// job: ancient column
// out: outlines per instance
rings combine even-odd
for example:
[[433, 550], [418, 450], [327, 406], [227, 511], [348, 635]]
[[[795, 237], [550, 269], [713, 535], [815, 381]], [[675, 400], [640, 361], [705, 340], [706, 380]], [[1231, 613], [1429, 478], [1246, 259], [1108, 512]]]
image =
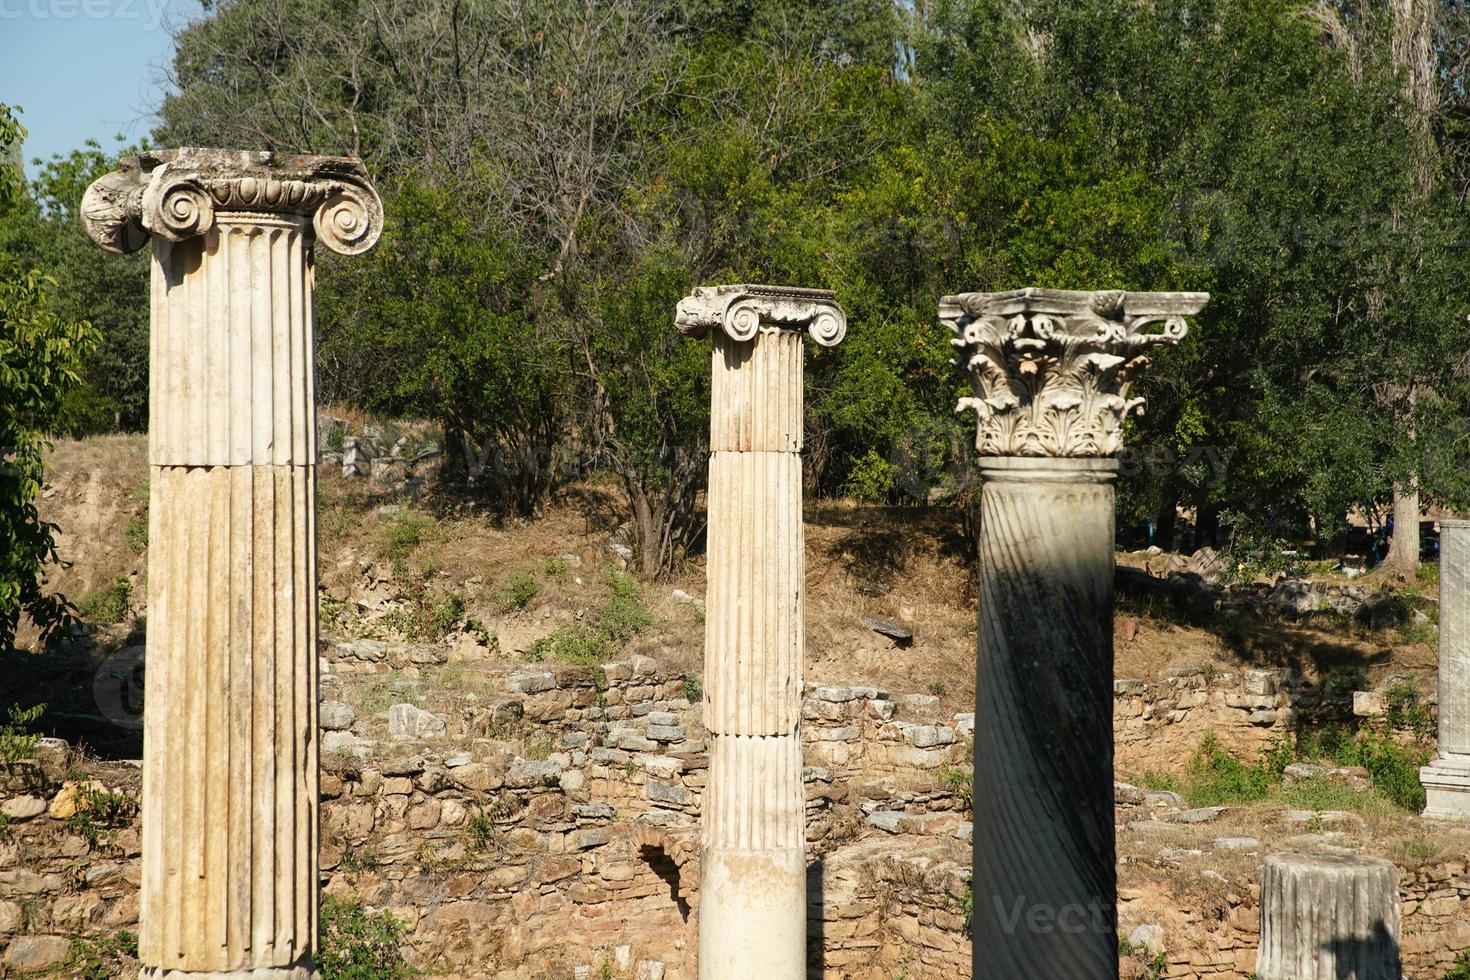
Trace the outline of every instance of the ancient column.
[[1357, 856], [1274, 854], [1266, 857], [1261, 880], [1261, 936], [1256, 969], [1259, 980], [1397, 980], [1400, 976], [1400, 909], [1397, 868], [1387, 860]]
[[1118, 977], [1112, 756], [1114, 480], [1126, 416], [1143, 402], [1129, 396], [1129, 385], [1152, 346], [1177, 343], [1187, 332], [1185, 317], [1203, 308], [1207, 295], [1027, 290], [943, 297], [939, 316], [952, 329], [957, 365], [968, 374], [976, 395], [959, 400], [959, 409], [976, 412], [981, 489], [978, 552], [979, 603], [973, 857], [974, 976], [1097, 979]]
[[140, 958], [144, 978], [314, 978], [318, 904], [318, 816], [313, 249], [318, 242], [348, 255], [371, 248], [382, 226], [382, 207], [360, 163], [347, 159], [202, 149], [142, 153], [90, 186], [83, 203], [83, 220], [93, 241], [111, 252], [135, 251], [152, 238], [149, 606], [146, 667]]
[[1470, 520], [1441, 520], [1440, 555], [1438, 671], [1438, 754], [1431, 764], [1420, 770], [1421, 783], [1426, 791], [1425, 818], [1470, 821]]
[[804, 541], [802, 519], [803, 329], [820, 345], [833, 347], [845, 336], [846, 318], [828, 291], [752, 285], [702, 287], [679, 303], [675, 324], [686, 336], [714, 335], [708, 522], [704, 723], [710, 735], [710, 776], [703, 802], [699, 969], [700, 980], [802, 980], [806, 975], [806, 860], [800, 729], [804, 617]]

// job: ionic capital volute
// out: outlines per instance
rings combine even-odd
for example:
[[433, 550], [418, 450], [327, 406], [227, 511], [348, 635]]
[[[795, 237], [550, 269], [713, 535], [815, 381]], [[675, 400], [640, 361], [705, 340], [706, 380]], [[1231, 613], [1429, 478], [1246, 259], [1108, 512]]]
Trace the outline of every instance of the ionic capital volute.
[[120, 161], [119, 169], [98, 179], [88, 189], [82, 201], [82, 221], [90, 238], [107, 252], [124, 253], [137, 250], [152, 236], [176, 242], [208, 233], [220, 213], [309, 216], [316, 240], [342, 254], [360, 254], [375, 245], [383, 225], [383, 206], [360, 161], [350, 158], [193, 148], [160, 151], [146, 151]]
[[805, 330], [820, 346], [833, 347], [842, 341], [846, 331], [846, 317], [830, 290], [761, 285], [738, 284], [698, 287], [678, 304], [675, 321], [678, 331], [699, 339], [718, 330], [736, 341], [750, 341], [763, 330]]

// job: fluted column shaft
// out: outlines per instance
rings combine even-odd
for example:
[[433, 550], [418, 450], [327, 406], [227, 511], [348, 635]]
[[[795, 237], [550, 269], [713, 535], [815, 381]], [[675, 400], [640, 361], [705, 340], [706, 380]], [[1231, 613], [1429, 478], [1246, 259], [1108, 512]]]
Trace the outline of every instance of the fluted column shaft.
[[703, 980], [733, 980], [755, 976], [784, 980], [805, 977], [806, 900], [800, 704], [804, 594], [801, 470], [800, 460], [803, 370], [801, 334], [772, 328], [747, 341], [715, 335], [710, 468], [705, 683], [707, 692], [705, 724], [711, 735], [710, 781], [705, 799], [700, 918], [700, 975]]
[[1112, 766], [1112, 632], [1115, 459], [993, 457], [980, 460], [982, 483], [978, 548], [979, 618], [976, 694], [973, 894], [974, 898], [973, 944], [986, 969], [975, 976], [1097, 978], [1117, 976], [1116, 893]]
[[83, 203], [84, 221], [93, 240], [108, 251], [132, 251], [152, 237], [151, 321], [149, 618], [144, 724], [143, 823], [139, 956], [143, 978], [293, 980], [314, 978], [318, 927], [318, 800], [314, 353], [312, 249], [318, 241], [350, 255], [372, 246], [381, 226], [381, 207], [356, 160], [186, 149], [139, 155], [91, 186]]
[[804, 544], [802, 520], [803, 328], [827, 347], [840, 342], [846, 323], [828, 292], [757, 286], [703, 288], [681, 303], [676, 323], [688, 335], [714, 333], [708, 523], [704, 724], [710, 735], [710, 777], [704, 798], [699, 925], [699, 973], [701, 980], [802, 980], [806, 975], [806, 857], [800, 720], [804, 621]]
[[1420, 777], [1426, 793], [1425, 818], [1470, 821], [1470, 520], [1445, 520], [1440, 522], [1438, 680], [1438, 753], [1432, 763], [1421, 770]]
[[1400, 939], [1401, 919], [1397, 869], [1391, 861], [1374, 857], [1280, 853], [1267, 856], [1262, 870], [1260, 894], [1260, 944], [1256, 968], [1259, 980], [1397, 980], [1401, 975]]
[[147, 663], [140, 957], [145, 977], [187, 974], [311, 977], [318, 908], [318, 809], [314, 401], [310, 279], [303, 216], [220, 213], [209, 233], [177, 243], [153, 240], [151, 449], [150, 622]]
[[1151, 348], [1176, 344], [1188, 333], [1186, 317], [1204, 308], [1205, 294], [1029, 289], [942, 297], [938, 311], [975, 394], [959, 399], [959, 410], [975, 412], [981, 489], [978, 553], [979, 609], [974, 747], [973, 968], [974, 976], [1114, 980], [1118, 976], [1112, 734], [1114, 489], [1126, 418], [1144, 404], [1129, 391]]

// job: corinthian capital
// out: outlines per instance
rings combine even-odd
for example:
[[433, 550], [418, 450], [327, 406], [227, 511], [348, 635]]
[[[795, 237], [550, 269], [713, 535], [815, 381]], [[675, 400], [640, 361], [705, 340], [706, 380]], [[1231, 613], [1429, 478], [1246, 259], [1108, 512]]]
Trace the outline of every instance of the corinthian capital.
[[1028, 289], [995, 293], [967, 293], [940, 299], [939, 316], [954, 332], [950, 343], [958, 350], [954, 363], [968, 373], [976, 395], [959, 400], [957, 411], [974, 410], [978, 419], [976, 448], [982, 455], [1037, 457], [1105, 457], [1121, 450], [1124, 419], [1131, 413], [1142, 411], [1144, 399], [1129, 396], [1130, 381], [1148, 363], [1146, 353], [1152, 347], [1178, 344], [1188, 332], [1186, 317], [1199, 312], [1208, 301], [1208, 294]]
[[209, 232], [218, 211], [310, 216], [318, 240], [337, 253], [358, 254], [372, 247], [383, 229], [382, 204], [361, 163], [356, 159], [186, 147], [172, 150], [146, 151], [120, 161], [119, 169], [100, 178], [89, 187], [82, 201], [82, 219], [89, 237], [106, 251], [125, 253], [140, 248], [152, 234], [174, 242]]
[[689, 337], [702, 338], [712, 330], [720, 330], [736, 341], [749, 341], [763, 329], [807, 330], [812, 339], [823, 346], [836, 346], [846, 334], [846, 315], [836, 302], [833, 291], [779, 286], [739, 284], [695, 288], [691, 295], [678, 302], [675, 321], [678, 330]]

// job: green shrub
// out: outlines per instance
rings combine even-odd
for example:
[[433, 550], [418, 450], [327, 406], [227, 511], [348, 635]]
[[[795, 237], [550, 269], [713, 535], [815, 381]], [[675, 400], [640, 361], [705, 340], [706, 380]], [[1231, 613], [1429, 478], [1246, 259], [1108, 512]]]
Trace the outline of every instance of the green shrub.
[[[1401, 840], [1396, 847], [1402, 863], [1422, 863], [1428, 861], [1438, 852], [1438, 848], [1432, 841], [1419, 839]], [[1470, 980], [1470, 975], [1465, 979]]]
[[1470, 980], [1470, 949], [1457, 956], [1449, 971], [1444, 976], [1443, 980]]
[[464, 596], [456, 590], [440, 591], [432, 590], [422, 585], [416, 585], [407, 590], [402, 607], [389, 612], [379, 621], [383, 627], [411, 642], [436, 642], [454, 630], [464, 618], [466, 607]]
[[7, 721], [0, 725], [0, 763], [9, 768], [19, 763], [33, 759], [41, 735], [28, 732], [28, 728], [38, 720], [46, 710], [46, 704], [38, 704], [24, 710], [15, 703], [7, 712]]
[[[963, 805], [966, 812], [973, 812], [973, 783], [974, 775], [972, 767], [963, 765], [957, 767], [946, 765], [941, 768], [940, 774], [941, 779], [950, 785]], [[970, 739], [968, 748], [967, 757], [973, 758], [973, 739]]]
[[147, 515], [133, 517], [125, 524], [124, 535], [127, 546], [133, 553], [138, 554], [146, 550], [149, 539], [149, 525]]
[[389, 560], [395, 578], [404, 578], [407, 574], [407, 562], [414, 550], [425, 541], [428, 532], [432, 525], [431, 520], [403, 510], [384, 531], [383, 555]]
[[129, 958], [137, 959], [138, 953], [138, 943], [136, 935], [124, 929], [112, 935], [99, 937], [74, 937], [64, 968], [66, 976], [75, 980], [104, 980], [121, 975], [124, 961]]
[[1230, 528], [1230, 540], [1224, 554], [1226, 578], [1231, 581], [1244, 582], [1263, 577], [1273, 579], [1282, 574], [1297, 575], [1301, 573], [1301, 566], [1297, 558], [1283, 553], [1290, 550], [1290, 543], [1274, 534], [1258, 517], [1242, 512], [1226, 510], [1219, 515], [1221, 524]]
[[495, 600], [502, 612], [510, 612], [523, 609], [535, 598], [539, 591], [539, 586], [535, 579], [526, 571], [520, 570], [511, 574], [502, 588], [495, 593]]
[[1219, 744], [1214, 734], [1210, 733], [1205, 737], [1190, 764], [1188, 781], [1184, 794], [1193, 806], [1210, 806], [1249, 803], [1264, 799], [1281, 780], [1284, 769], [1292, 760], [1294, 754], [1289, 746], [1282, 743], [1262, 753], [1253, 764], [1247, 765]]
[[1389, 685], [1384, 693], [1386, 706], [1386, 721], [1391, 728], [1410, 731], [1421, 740], [1428, 738], [1436, 732], [1436, 720], [1412, 684], [1405, 680], [1398, 680]]
[[405, 924], [387, 912], [369, 913], [359, 901], [346, 901], [326, 894], [322, 899], [320, 914], [320, 948], [318, 960], [322, 980], [397, 980], [414, 976], [416, 972], [404, 962], [400, 949]]
[[85, 838], [94, 845], [128, 823], [136, 812], [136, 803], [128, 797], [83, 783], [79, 788], [75, 811], [65, 819], [64, 824], [67, 828]]
[[611, 592], [606, 601], [587, 610], [590, 623], [577, 623], [565, 626], [533, 642], [526, 652], [526, 659], [534, 663], [554, 659], [574, 664], [596, 666], [603, 664], [615, 657], [624, 645], [653, 622], [652, 615], [642, 601], [641, 589], [632, 577], [618, 570], [610, 569]]
[[1150, 957], [1148, 944], [1144, 943], [1135, 944], [1126, 937], [1120, 935], [1118, 941], [1118, 949], [1120, 956], [1126, 957], [1130, 956], [1135, 957], [1144, 964], [1144, 970], [1140, 976], [1145, 980], [1160, 980], [1163, 976], [1168, 964], [1167, 957], [1162, 950]]
[[77, 608], [79, 614], [86, 622], [114, 624], [122, 622], [129, 614], [132, 591], [132, 581], [126, 576], [118, 576], [109, 585], [96, 587], [85, 593], [78, 601]]
[[868, 449], [865, 455], [854, 460], [844, 489], [847, 496], [855, 500], [872, 503], [883, 503], [890, 499], [897, 485], [898, 469], [893, 463], [879, 455], [874, 449]]
[[359, 846], [345, 852], [341, 862], [342, 868], [351, 873], [361, 873], [373, 870], [378, 867], [380, 860], [378, 852], [372, 846]]
[[1385, 734], [1361, 734], [1351, 744], [1351, 751], [1345, 751], [1338, 759], [1340, 765], [1357, 765], [1368, 770], [1374, 791], [1409, 812], [1417, 813], [1423, 810], [1426, 800], [1424, 790], [1419, 780], [1419, 769], [1430, 761], [1432, 753], [1425, 749], [1400, 746]]
[[685, 677], [683, 686], [685, 698], [692, 704], [699, 704], [703, 699], [702, 680], [700, 674], [690, 674]]
[[494, 820], [494, 814], [485, 812], [482, 807], [466, 821], [465, 834], [469, 842], [470, 849], [479, 852], [486, 851], [497, 836], [497, 830]]
[[641, 588], [633, 577], [616, 569], [610, 569], [611, 595], [604, 604], [593, 609], [598, 629], [619, 646], [627, 642], [653, 622], [652, 615], [642, 601]]

